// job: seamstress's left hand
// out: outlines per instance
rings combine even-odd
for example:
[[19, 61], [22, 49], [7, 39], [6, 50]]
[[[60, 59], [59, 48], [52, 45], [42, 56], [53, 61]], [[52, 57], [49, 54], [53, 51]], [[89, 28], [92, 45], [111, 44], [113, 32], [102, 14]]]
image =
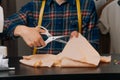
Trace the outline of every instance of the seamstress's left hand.
[[72, 33], [71, 31], [71, 35], [70, 38], [75, 37], [77, 38], [79, 36], [79, 32], [75, 31], [73, 31]]

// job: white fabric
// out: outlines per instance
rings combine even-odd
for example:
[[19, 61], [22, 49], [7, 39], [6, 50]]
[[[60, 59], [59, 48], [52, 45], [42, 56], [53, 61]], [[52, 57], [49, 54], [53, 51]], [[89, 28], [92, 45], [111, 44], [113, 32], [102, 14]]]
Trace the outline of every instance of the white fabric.
[[4, 18], [3, 13], [3, 9], [0, 5], [0, 33], [4, 32], [3, 31]]
[[0, 54], [4, 56], [2, 57], [6, 57], [7, 55], [7, 47], [5, 46], [0, 46]]
[[[9, 66], [8, 66], [8, 59], [5, 58], [7, 56], [7, 47], [6, 46], [0, 46], [0, 71], [3, 71], [3, 70], [9, 70]], [[5, 58], [5, 59], [4, 58]]]
[[97, 10], [99, 10], [101, 6], [102, 6], [108, 1], [104, 0], [94, 0], [95, 4]]
[[109, 32], [110, 33], [111, 47], [111, 53], [120, 53], [120, 36], [119, 38], [120, 32], [120, 6], [118, 4], [118, 0], [115, 0], [113, 1], [106, 6], [103, 10], [100, 18], [101, 25], [99, 26], [101, 31], [103, 34], [107, 34]]
[[3, 59], [4, 57], [3, 58], [4, 55], [0, 53], [0, 70], [2, 70], [4, 68], [8, 68], [8, 59]]

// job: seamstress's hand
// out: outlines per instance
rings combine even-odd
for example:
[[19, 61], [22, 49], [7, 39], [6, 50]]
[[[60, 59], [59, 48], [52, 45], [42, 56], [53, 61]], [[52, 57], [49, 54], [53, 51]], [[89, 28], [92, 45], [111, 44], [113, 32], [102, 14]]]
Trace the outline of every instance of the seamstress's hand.
[[71, 33], [71, 37], [69, 38], [76, 37], [76, 39], [79, 35], [79, 32], [75, 31], [74, 31], [72, 32]]
[[24, 41], [25, 41], [28, 46], [33, 47], [41, 46], [45, 46], [45, 43], [40, 34], [40, 32], [45, 32], [38, 27], [32, 28], [22, 25], [20, 25], [16, 27], [14, 31], [14, 35], [17, 36], [18, 36], [22, 37]]

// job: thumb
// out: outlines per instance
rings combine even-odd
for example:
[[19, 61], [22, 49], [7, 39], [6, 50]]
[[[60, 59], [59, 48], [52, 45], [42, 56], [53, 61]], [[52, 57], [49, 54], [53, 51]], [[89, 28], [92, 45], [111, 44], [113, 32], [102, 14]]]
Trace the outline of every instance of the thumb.
[[71, 34], [71, 38], [74, 37], [78, 38], [79, 34], [77, 31], [73, 31]]
[[40, 33], [45, 33], [45, 30], [40, 28], [38, 25], [35, 29]]

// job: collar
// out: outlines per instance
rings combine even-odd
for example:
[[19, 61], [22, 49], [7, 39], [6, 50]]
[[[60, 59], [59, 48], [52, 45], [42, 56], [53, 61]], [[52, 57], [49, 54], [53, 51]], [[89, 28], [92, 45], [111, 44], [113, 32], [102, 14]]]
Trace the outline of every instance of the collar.
[[[71, 5], [75, 5], [76, 3], [76, 1], [74, 0], [67, 0], [65, 1], [71, 4]], [[54, 0], [47, 0], [47, 3], [46, 3], [49, 7], [50, 5], [53, 1]]]

